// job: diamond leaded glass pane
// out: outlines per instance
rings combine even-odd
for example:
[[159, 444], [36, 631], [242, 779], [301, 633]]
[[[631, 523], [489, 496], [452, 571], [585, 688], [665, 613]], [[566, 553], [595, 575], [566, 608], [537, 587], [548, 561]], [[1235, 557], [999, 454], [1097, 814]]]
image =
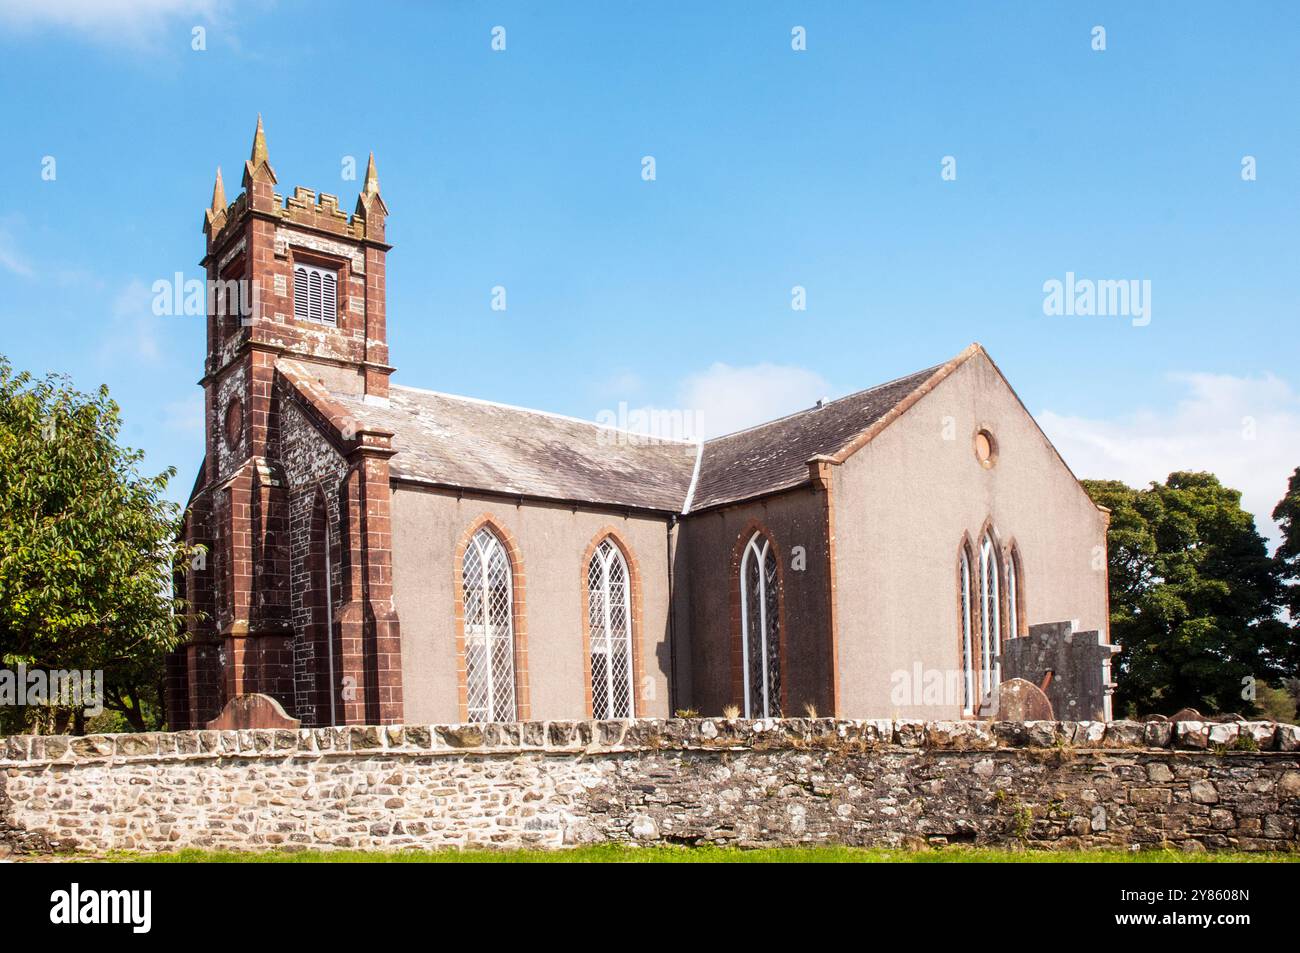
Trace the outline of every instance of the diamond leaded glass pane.
[[631, 718], [633, 713], [632, 696], [633, 674], [631, 660], [631, 639], [627, 575], [623, 559], [614, 546], [607, 541], [604, 545], [609, 547], [607, 564], [608, 570], [608, 627], [611, 650], [611, 662], [612, 716], [616, 718]]
[[597, 548], [588, 567], [590, 671], [593, 717], [607, 719], [622, 719], [634, 717], [633, 670], [631, 652], [631, 624], [627, 569], [619, 549], [607, 538]]
[[509, 561], [499, 540], [489, 529], [483, 528], [474, 535], [466, 549], [462, 568], [467, 698], [467, 717], [475, 722], [516, 720], [513, 655], [514, 651], [512, 608], [512, 573]]
[[467, 684], [467, 707], [469, 721], [489, 721], [489, 693], [490, 675], [486, 650], [487, 628], [485, 620], [482, 555], [475, 539], [466, 549], [463, 566], [465, 657]]

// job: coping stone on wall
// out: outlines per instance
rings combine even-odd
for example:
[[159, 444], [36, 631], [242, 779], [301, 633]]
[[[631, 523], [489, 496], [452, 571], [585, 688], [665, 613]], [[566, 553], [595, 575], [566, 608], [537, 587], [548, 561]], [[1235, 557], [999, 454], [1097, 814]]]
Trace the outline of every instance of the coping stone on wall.
[[0, 739], [0, 766], [27, 763], [118, 763], [136, 760], [199, 760], [338, 756], [374, 752], [453, 756], [471, 753], [504, 755], [524, 751], [567, 753], [706, 749], [855, 748], [890, 747], [953, 751], [1016, 748], [1137, 749], [1280, 752], [1300, 751], [1300, 727], [1263, 721], [1216, 723], [1196, 721], [1162, 722], [1027, 722], [808, 719], [804, 718], [752, 720], [705, 718], [619, 721], [537, 721], [485, 724], [375, 725], [288, 729], [198, 730], [77, 736], [12, 736]]

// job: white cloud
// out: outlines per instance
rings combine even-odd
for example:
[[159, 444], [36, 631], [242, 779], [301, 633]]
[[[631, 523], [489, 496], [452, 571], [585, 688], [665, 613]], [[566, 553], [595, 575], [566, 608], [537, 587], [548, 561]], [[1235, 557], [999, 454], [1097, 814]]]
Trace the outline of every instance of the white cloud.
[[686, 378], [679, 389], [679, 404], [693, 413], [698, 429], [698, 435], [707, 438], [738, 431], [810, 407], [819, 399], [828, 396], [830, 389], [825, 379], [815, 372], [804, 368], [764, 363], [746, 367], [735, 367], [722, 363], [714, 363], [705, 371]]
[[1036, 415], [1041, 426], [1080, 478], [1119, 479], [1137, 488], [1164, 479], [1173, 471], [1202, 470], [1214, 473], [1226, 485], [1243, 491], [1243, 507], [1254, 514], [1259, 531], [1275, 544], [1280, 536], [1270, 514], [1286, 490], [1289, 475], [1300, 463], [1300, 394], [1277, 376], [1241, 377], [1203, 373], [1170, 374], [1168, 379], [1185, 387], [1185, 395], [1169, 410], [1140, 409], [1117, 419], [1101, 420], [1067, 416], [1048, 410]]
[[153, 313], [153, 291], [139, 279], [132, 279], [114, 298], [111, 308], [111, 317], [106, 326], [100, 342], [99, 356], [102, 361], [126, 360], [136, 364], [157, 364], [161, 357], [160, 336], [163, 319]]
[[[686, 377], [678, 384], [674, 406], [642, 405], [632, 406], [625, 400], [597, 414], [597, 422], [660, 439], [689, 440], [708, 439], [766, 422], [809, 407], [830, 392], [826, 381], [815, 372], [798, 367], [769, 364], [735, 367], [722, 363], [715, 363], [706, 370]], [[643, 381], [635, 375], [619, 375], [601, 383], [601, 390], [617, 391], [617, 397], [642, 389]]]
[[632, 371], [622, 370], [594, 382], [593, 389], [603, 397], [626, 397], [644, 390], [644, 382], [640, 375]]
[[0, 223], [0, 266], [13, 273], [23, 277], [33, 277], [33, 271], [30, 265], [17, 249], [12, 233]]
[[211, 22], [224, 0], [0, 0], [0, 21], [13, 29], [50, 27], [69, 29], [87, 34], [94, 38], [110, 39], [128, 37], [141, 40], [154, 36], [171, 22], [186, 18]]

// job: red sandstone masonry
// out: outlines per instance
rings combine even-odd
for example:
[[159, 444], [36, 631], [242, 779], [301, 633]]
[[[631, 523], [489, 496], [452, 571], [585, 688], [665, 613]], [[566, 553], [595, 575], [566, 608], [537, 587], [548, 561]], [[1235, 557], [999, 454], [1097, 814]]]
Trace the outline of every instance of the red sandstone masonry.
[[[307, 612], [292, 584], [303, 577], [308, 547], [303, 547], [301, 500], [317, 487], [290, 484], [280, 466], [282, 415], [289, 402], [304, 412], [359, 476], [339, 504], [335, 485], [328, 486], [332, 520], [346, 519], [346, 532], [332, 521], [330, 535], [343, 535], [333, 550], [341, 559], [339, 592], [347, 596], [334, 613], [347, 674], [355, 680], [356, 693], [340, 714], [351, 723], [402, 718], [399, 625], [392, 605], [387, 462], [391, 433], [357, 432], [314, 380], [315, 373], [351, 368], [366, 393], [382, 399], [388, 392], [385, 289], [385, 222], [388, 214], [372, 160], [352, 217], [338, 208], [338, 197], [298, 186], [286, 200], [275, 191], [277, 184], [260, 118], [249, 160], [244, 164], [241, 194], [228, 204], [219, 178], [204, 217], [206, 252], [201, 263], [209, 280], [246, 280], [256, 292], [256, 317], [246, 322], [226, 314], [221, 304], [208, 317], [204, 377], [206, 437], [204, 476], [192, 495], [185, 537], [209, 548], [209, 569], [190, 571], [186, 583], [199, 611], [187, 623], [188, 644], [168, 661], [168, 717], [173, 726], [197, 725], [216, 715], [226, 700], [248, 691], [271, 693], [291, 711], [301, 708], [309, 721], [319, 720], [317, 639], [304, 625]], [[292, 294], [294, 265], [300, 261], [335, 271], [339, 290], [334, 324], [295, 321]]]

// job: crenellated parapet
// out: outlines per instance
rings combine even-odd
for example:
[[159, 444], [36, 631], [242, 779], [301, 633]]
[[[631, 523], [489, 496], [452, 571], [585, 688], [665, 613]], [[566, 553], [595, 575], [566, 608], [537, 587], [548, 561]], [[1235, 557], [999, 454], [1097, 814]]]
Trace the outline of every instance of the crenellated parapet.
[[246, 161], [243, 176], [243, 189], [232, 202], [226, 203], [221, 171], [218, 167], [211, 205], [204, 213], [203, 229], [207, 237], [209, 254], [225, 245], [234, 236], [240, 234], [250, 215], [264, 216], [287, 225], [327, 233], [358, 242], [373, 241], [382, 242], [388, 209], [380, 194], [374, 156], [370, 154], [362, 190], [358, 197], [354, 212], [350, 216], [342, 209], [337, 195], [296, 185], [288, 198], [271, 188], [279, 182], [269, 162], [264, 129], [260, 115], [250, 159]]

